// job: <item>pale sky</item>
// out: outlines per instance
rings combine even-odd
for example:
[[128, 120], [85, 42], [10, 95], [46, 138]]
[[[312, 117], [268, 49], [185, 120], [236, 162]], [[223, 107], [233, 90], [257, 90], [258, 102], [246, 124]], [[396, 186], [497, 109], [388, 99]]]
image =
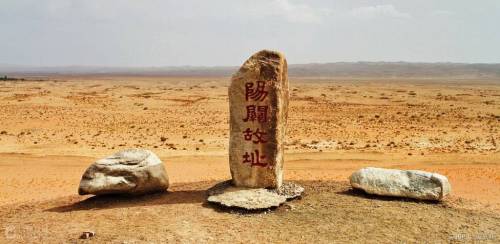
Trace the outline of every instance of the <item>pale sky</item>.
[[168, 66], [191, 65], [200, 66], [239, 65], [254, 52], [263, 49], [272, 49], [284, 52], [289, 63], [360, 61], [458, 62], [500, 63], [500, 0], [396, 0], [392, 1], [378, 0], [251, 0], [246, 1], [228, 0], [26, 0], [0, 0], [0, 64], [11, 64], [45, 66], [89, 65], [106, 66]]

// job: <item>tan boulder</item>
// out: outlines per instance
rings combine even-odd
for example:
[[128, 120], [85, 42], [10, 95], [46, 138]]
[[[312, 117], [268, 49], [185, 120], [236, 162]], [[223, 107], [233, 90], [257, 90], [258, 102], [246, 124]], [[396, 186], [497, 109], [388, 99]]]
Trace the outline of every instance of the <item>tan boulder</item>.
[[289, 90], [287, 71], [287, 63], [283, 54], [273, 51], [263, 50], [251, 56], [233, 76], [229, 90], [230, 114], [230, 133], [229, 156], [231, 174], [234, 186], [260, 188], [278, 188], [282, 185], [283, 175], [283, 158], [285, 133], [288, 114]]
[[95, 195], [116, 194], [137, 195], [160, 191], [166, 191], [169, 185], [168, 177], [162, 161], [152, 152], [148, 150], [136, 149], [130, 149], [121, 151], [107, 157], [99, 160], [92, 164], [84, 173], [81, 180], [78, 191], [80, 195], [92, 194]]

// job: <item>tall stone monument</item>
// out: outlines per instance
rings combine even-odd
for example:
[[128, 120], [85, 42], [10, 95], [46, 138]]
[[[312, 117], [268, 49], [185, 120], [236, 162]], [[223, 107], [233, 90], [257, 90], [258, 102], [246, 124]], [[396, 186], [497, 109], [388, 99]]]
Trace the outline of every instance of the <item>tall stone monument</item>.
[[283, 178], [283, 164], [284, 142], [288, 113], [289, 91], [287, 72], [287, 62], [283, 54], [275, 51], [263, 50], [250, 57], [233, 76], [229, 90], [230, 116], [230, 134], [229, 155], [230, 167], [233, 184], [238, 187], [263, 188], [278, 188], [282, 186]]
[[250, 57], [233, 77], [229, 89], [230, 117], [230, 134], [229, 157], [232, 180], [219, 183], [207, 190], [208, 202], [234, 209], [257, 210], [264, 210], [279, 206], [286, 201], [299, 198], [304, 191], [304, 187], [292, 182], [283, 182], [283, 161], [285, 133], [288, 113], [289, 90], [287, 72], [287, 63], [283, 54], [273, 51], [263, 50]]

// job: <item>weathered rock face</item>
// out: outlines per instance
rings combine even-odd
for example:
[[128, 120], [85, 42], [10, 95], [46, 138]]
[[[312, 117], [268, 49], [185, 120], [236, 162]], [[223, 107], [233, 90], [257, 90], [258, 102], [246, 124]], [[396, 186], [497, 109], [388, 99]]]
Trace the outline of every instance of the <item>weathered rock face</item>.
[[389, 196], [405, 197], [426, 200], [440, 200], [451, 192], [451, 187], [446, 177], [439, 174], [416, 170], [402, 170], [375, 168], [368, 167], [369, 168], [364, 168], [352, 174], [350, 178], [351, 185], [355, 188], [361, 189], [370, 194]]
[[130, 149], [119, 152], [108, 157], [97, 161], [88, 168], [82, 177], [79, 188], [79, 195], [92, 194], [96, 195], [111, 194], [129, 194], [133, 195], [142, 194], [159, 191], [164, 191], [169, 187], [168, 177], [162, 162], [153, 152], [147, 150], [135, 149]]
[[229, 89], [230, 115], [230, 135], [229, 156], [230, 166], [233, 183], [237, 186], [257, 188], [279, 188], [282, 184], [283, 175], [282, 171], [285, 133], [288, 113], [289, 90], [287, 72], [287, 63], [283, 55], [278, 52], [264, 50], [255, 54], [247, 60], [233, 77]]

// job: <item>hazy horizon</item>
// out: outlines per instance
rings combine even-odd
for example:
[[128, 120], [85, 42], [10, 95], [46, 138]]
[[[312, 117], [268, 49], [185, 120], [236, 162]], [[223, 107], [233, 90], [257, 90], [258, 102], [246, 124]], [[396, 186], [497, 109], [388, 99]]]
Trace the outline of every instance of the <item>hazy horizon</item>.
[[285, 54], [290, 64], [354, 62], [487, 63], [500, 63], [500, 33], [497, 26], [500, 21], [500, 2], [492, 0], [477, 2], [445, 0], [437, 2], [428, 0], [415, 2], [378, 0], [332, 1], [321, 0], [305, 1], [294, 0], [252, 1], [167, 1], [151, 0], [141, 1], [85, 0], [5, 0], [0, 3], [0, 24], [3, 40], [0, 46], [0, 64], [47, 67], [65, 66], [141, 67], [203, 66], [207, 67], [228, 66], [238, 66], [253, 53], [262, 49], [280, 50]]
[[[120, 66], [116, 65], [74, 65], [70, 64], [66, 65], [47, 65], [43, 66], [33, 65], [29, 65], [10, 63], [0, 63], [0, 67], [4, 68], [11, 66], [11, 67], [26, 68], [88, 68], [131, 69], [135, 69], [176, 68], [205, 68], [209, 69], [216, 68], [236, 68], [240, 66], [245, 60], [241, 60], [243, 61], [238, 65], [191, 65], [187, 64], [183, 65], [167, 65], [163, 66], [157, 65], [142, 66], [130, 65], [124, 65]], [[325, 65], [332, 64], [411, 64], [416, 65], [420, 64], [427, 65], [431, 64], [440, 65], [500, 65], [500, 62], [488, 63], [484, 63], [479, 62], [475, 63], [439, 61], [435, 62], [419, 62], [397, 61], [362, 61], [350, 61], [322, 62], [300, 63], [288, 63], [289, 66]]]

